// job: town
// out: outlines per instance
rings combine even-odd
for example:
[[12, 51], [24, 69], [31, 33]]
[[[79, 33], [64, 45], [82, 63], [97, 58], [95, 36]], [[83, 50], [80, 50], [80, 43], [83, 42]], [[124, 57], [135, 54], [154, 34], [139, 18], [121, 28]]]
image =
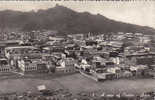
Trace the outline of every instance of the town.
[[[57, 35], [57, 31], [45, 30], [34, 30], [30, 32], [24, 32], [20, 33], [14, 32], [1, 34], [0, 49], [0, 77], [7, 76], [15, 74], [19, 76], [23, 77], [30, 74], [34, 75], [47, 73], [51, 76], [64, 75], [68, 75], [76, 73], [79, 73], [85, 77], [98, 82], [104, 82], [108, 80], [113, 81], [121, 79], [128, 79], [155, 78], [155, 40], [155, 36], [141, 33], [135, 33], [113, 32], [105, 34], [103, 33], [98, 33], [94, 34], [90, 32], [86, 34], [81, 33], [77, 34]], [[111, 96], [107, 97], [102, 95], [102, 99], [98, 97], [95, 99], [95, 94], [93, 93], [93, 99], [80, 99], [76, 98], [75, 100], [117, 100], [116, 98], [119, 98], [118, 100], [154, 100], [155, 92], [151, 92], [144, 95], [143, 97], [132, 95], [120, 99], [122, 97]], [[68, 93], [70, 98], [64, 99], [66, 97], [54, 99], [53, 95], [59, 95], [59, 92], [53, 92], [47, 91], [43, 91], [40, 93], [50, 94], [50, 97], [45, 98], [43, 97], [27, 96], [27, 99], [23, 99], [24, 95], [21, 97], [14, 99], [8, 99], [10, 98], [2, 95], [3, 100], [33, 100], [36, 98], [35, 100], [73, 100], [71, 93]], [[151, 97], [153, 99], [147, 99]], [[88, 96], [84, 94], [84, 96]]]

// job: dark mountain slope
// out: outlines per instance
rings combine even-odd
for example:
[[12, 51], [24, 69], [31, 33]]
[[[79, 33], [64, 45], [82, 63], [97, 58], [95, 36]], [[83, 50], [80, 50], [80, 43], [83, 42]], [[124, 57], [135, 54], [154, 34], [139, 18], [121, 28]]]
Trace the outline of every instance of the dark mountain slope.
[[153, 34], [155, 33], [155, 29], [149, 27], [136, 25], [120, 22], [109, 19], [99, 14], [97, 15], [93, 15], [87, 12], [81, 13], [76, 12], [68, 8], [61, 6], [57, 5], [56, 7], [48, 9], [49, 10], [40, 10], [37, 12], [32, 12], [34, 11], [29, 12], [25, 12], [9, 11], [10, 10], [0, 12], [0, 29], [2, 29], [5, 27], [18, 28], [23, 31], [28, 31], [40, 29], [44, 29], [57, 30], [62, 34], [67, 34], [86, 33], [90, 32], [95, 33], [99, 33], [118, 32], [139, 32], [147, 34]]

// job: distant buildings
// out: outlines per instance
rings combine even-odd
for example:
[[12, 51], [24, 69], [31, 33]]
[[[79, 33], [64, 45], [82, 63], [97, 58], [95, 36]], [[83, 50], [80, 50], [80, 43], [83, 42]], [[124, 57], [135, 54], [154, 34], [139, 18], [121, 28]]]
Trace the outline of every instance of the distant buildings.
[[[100, 69], [99, 74], [103, 74], [103, 77], [111, 78], [108, 77], [117, 78], [126, 78], [134, 76], [133, 71], [129, 70], [132, 69], [132, 66], [138, 66], [135, 68], [139, 68], [139, 65], [151, 66], [155, 63], [154, 58], [155, 55], [150, 42], [152, 41], [151, 35], [144, 35], [140, 33], [125, 33], [121, 32], [115, 33], [113, 32], [105, 34], [100, 34], [92, 35], [89, 32], [87, 35], [81, 34], [72, 34], [64, 36], [58, 36], [54, 33], [58, 33], [55, 31], [47, 31], [49, 30], [39, 31], [35, 30], [31, 32], [22, 32], [20, 37], [14, 33], [9, 33], [12, 35], [6, 40], [0, 41], [0, 57], [5, 58], [8, 63], [8, 66], [12, 67], [0, 67], [2, 68], [7, 68], [2, 70], [10, 71], [10, 70], [27, 73], [28, 72], [33, 72], [56, 73], [74, 73], [80, 70], [95, 71]], [[145, 70], [150, 68], [148, 66]]]

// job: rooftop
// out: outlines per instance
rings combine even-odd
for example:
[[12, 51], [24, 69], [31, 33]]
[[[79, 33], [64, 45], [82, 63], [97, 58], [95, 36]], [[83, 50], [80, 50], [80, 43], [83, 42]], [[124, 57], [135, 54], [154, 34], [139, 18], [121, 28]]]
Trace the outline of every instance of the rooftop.
[[32, 46], [14, 46], [10, 47], [6, 47], [5, 49], [38, 49], [36, 47]]

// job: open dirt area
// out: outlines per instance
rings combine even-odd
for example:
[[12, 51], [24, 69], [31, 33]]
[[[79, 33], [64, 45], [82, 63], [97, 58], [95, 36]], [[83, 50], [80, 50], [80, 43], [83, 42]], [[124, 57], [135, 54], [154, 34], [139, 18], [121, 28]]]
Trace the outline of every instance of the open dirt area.
[[82, 74], [71, 74], [73, 75], [64, 76], [56, 78], [36, 78], [21, 78], [0, 80], [0, 93], [13, 92], [23, 92], [28, 90], [35, 91], [33, 92], [37, 91], [37, 86], [40, 85], [44, 84], [49, 89], [53, 89], [64, 88], [69, 89], [74, 95], [74, 93], [78, 93], [82, 91], [87, 91], [91, 92], [92, 91], [103, 90], [103, 91], [111, 93], [112, 92], [118, 93], [119, 92], [135, 93], [142, 93], [140, 92], [155, 90], [155, 79], [141, 79], [129, 80], [125, 79], [108, 81], [102, 82], [97, 82], [93, 80], [81, 75]]

